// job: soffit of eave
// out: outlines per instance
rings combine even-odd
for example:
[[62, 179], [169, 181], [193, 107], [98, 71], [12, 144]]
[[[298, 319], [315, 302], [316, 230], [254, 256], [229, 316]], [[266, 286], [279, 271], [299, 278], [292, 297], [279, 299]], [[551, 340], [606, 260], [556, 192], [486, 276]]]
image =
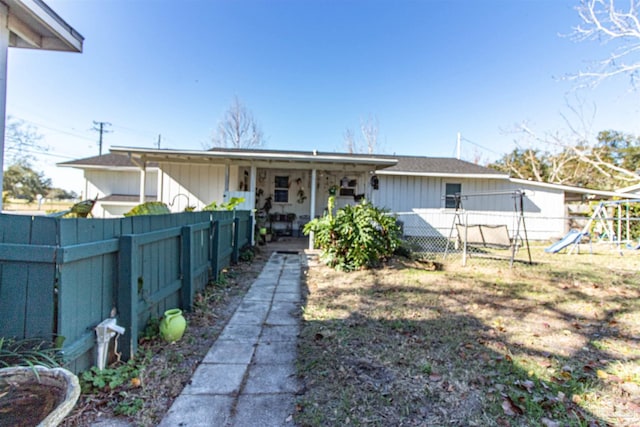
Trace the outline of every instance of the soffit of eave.
[[341, 162], [336, 162], [329, 159], [325, 161], [320, 161], [315, 159], [312, 161], [288, 160], [244, 159], [226, 159], [218, 157], [196, 156], [171, 155], [153, 154], [144, 154], [130, 153], [130, 157], [136, 164], [141, 165], [150, 162], [190, 165], [226, 165], [263, 168], [274, 169], [320, 170], [333, 171], [347, 171], [366, 172], [392, 166], [392, 164]]
[[2, 1], [8, 8], [8, 17], [7, 26], [10, 32], [9, 43], [10, 47], [63, 51], [82, 52], [84, 38], [41, 0], [4, 0]]

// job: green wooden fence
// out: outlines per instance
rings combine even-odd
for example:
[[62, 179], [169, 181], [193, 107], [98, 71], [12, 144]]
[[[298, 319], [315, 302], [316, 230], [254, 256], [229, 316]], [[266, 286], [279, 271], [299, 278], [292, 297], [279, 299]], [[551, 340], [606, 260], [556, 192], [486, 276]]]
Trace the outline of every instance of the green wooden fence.
[[252, 219], [248, 211], [214, 211], [108, 219], [66, 219], [9, 215], [0, 215], [0, 313], [4, 314], [0, 327], [0, 337], [24, 338], [65, 339], [62, 348], [69, 369], [79, 372], [95, 364], [95, 325], [116, 313], [118, 324], [126, 328], [125, 336], [119, 338], [119, 348], [125, 361], [137, 351], [138, 336], [151, 317], [160, 318], [166, 309], [178, 307], [189, 311], [196, 293], [204, 288], [210, 279], [216, 279], [222, 269], [238, 259], [239, 249], [250, 243]]

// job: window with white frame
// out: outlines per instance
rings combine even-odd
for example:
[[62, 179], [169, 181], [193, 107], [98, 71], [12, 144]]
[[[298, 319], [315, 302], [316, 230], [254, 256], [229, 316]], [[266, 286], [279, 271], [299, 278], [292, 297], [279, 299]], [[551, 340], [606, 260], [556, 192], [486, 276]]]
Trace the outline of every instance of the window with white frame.
[[289, 176], [275, 176], [274, 187], [274, 202], [279, 203], [289, 203]]
[[445, 183], [445, 208], [449, 208], [454, 209], [456, 208], [456, 199], [455, 195], [461, 193], [461, 183]]

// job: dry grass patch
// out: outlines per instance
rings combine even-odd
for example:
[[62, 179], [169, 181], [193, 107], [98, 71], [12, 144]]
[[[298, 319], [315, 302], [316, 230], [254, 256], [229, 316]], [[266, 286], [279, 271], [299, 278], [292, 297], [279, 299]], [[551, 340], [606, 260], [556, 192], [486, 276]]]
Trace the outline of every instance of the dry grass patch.
[[307, 388], [300, 398], [296, 421], [302, 426], [349, 425], [549, 425], [640, 425], [640, 350], [639, 321], [640, 311], [639, 256], [608, 255], [551, 256], [536, 252], [533, 257], [541, 262], [508, 269], [508, 261], [483, 261], [483, 267], [448, 265], [444, 271], [427, 271], [422, 264], [397, 262], [382, 269], [343, 274], [313, 262], [305, 277], [308, 290], [299, 349], [298, 371]]

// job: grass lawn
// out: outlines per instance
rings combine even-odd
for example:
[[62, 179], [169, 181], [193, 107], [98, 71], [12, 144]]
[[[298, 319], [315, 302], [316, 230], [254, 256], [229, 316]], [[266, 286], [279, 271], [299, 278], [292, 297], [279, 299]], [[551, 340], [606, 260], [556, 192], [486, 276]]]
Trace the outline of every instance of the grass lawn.
[[302, 426], [352, 425], [397, 426], [477, 425], [482, 426], [636, 426], [640, 425], [640, 251], [626, 251], [623, 257], [605, 249], [598, 254], [550, 255], [535, 247], [533, 254], [535, 265], [517, 264], [510, 270], [508, 261], [482, 260], [461, 268], [458, 260], [445, 265], [443, 271], [428, 271], [422, 263], [397, 261], [383, 269], [349, 273], [337, 272], [312, 261], [306, 276], [307, 295], [304, 309], [297, 368], [306, 389], [299, 397], [296, 420]]

